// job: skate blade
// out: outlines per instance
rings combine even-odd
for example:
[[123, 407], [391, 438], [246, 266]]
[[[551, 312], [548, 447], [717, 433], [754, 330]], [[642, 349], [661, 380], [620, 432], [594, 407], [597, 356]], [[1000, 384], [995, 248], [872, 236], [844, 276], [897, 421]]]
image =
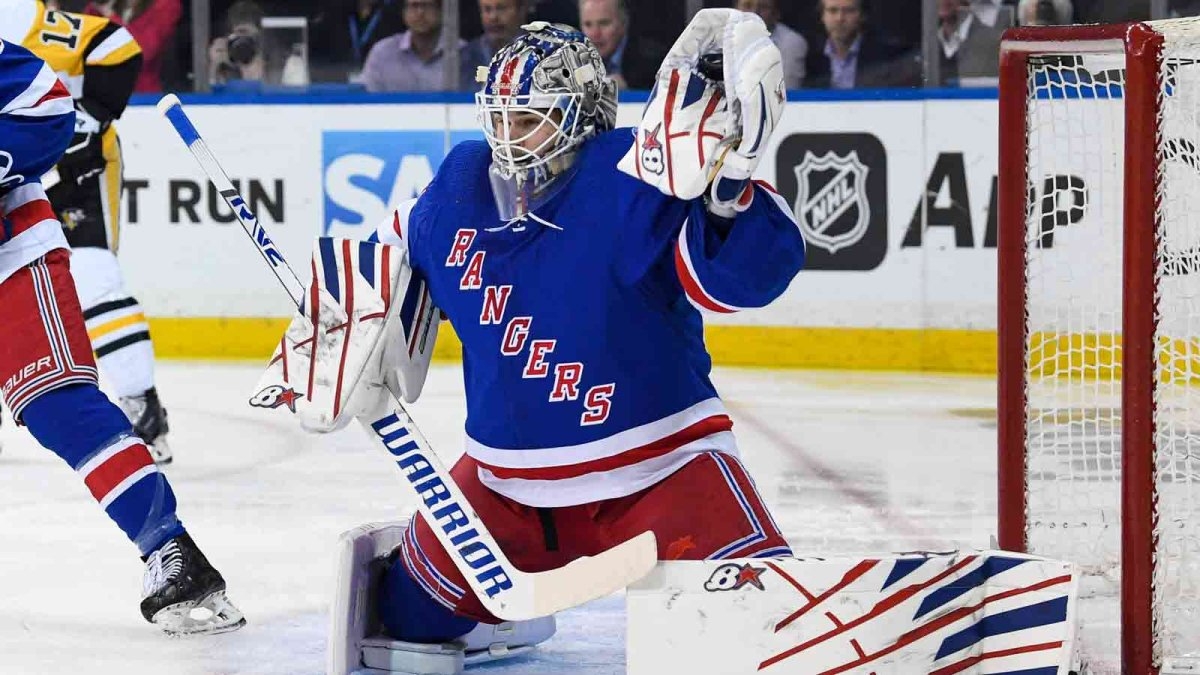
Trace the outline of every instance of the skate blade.
[[153, 616], [152, 623], [157, 626], [169, 636], [179, 636], [226, 633], [236, 630], [247, 624], [244, 615], [227, 599], [224, 591], [218, 591], [197, 602], [183, 602], [163, 608]]

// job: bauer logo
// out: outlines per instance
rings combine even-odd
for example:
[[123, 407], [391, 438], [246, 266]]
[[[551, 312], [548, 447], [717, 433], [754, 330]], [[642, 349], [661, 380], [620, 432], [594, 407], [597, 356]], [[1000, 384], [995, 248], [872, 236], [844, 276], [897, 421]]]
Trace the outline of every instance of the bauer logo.
[[324, 131], [322, 139], [323, 235], [362, 238], [384, 218], [395, 204], [418, 195], [431, 180], [445, 156], [450, 144], [481, 137], [480, 132], [468, 131], [445, 132], [432, 131]]
[[806, 268], [818, 270], [870, 270], [879, 266], [887, 251], [887, 162], [885, 149], [874, 135], [861, 133], [840, 134], [794, 134], [782, 140], [777, 155], [777, 179], [781, 194], [792, 204], [794, 213], [809, 246]]

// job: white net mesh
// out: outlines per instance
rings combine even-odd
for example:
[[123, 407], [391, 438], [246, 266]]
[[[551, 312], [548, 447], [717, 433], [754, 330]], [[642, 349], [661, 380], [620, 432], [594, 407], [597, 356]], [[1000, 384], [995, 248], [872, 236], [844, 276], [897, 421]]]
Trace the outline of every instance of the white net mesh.
[[1119, 74], [1124, 64], [1124, 55], [1057, 54], [1029, 57], [1027, 175], [1031, 185], [1026, 219], [1027, 339], [1027, 535], [1030, 552], [1077, 562], [1085, 577], [1081, 586], [1080, 621], [1088, 627], [1081, 639], [1090, 660], [1113, 673], [1119, 661], [1120, 519], [1120, 330], [1121, 320], [1123, 115]]
[[1200, 24], [1194, 19], [1158, 22], [1154, 28], [1164, 35], [1159, 97], [1159, 175], [1158, 236], [1156, 277], [1158, 324], [1155, 339], [1156, 388], [1155, 405], [1156, 545], [1153, 594], [1155, 611], [1157, 653], [1165, 657], [1200, 654], [1200, 344], [1200, 204]]
[[[1075, 561], [1084, 574], [1080, 600], [1081, 650], [1094, 673], [1120, 673], [1121, 447], [1121, 335], [1124, 138], [1124, 54], [1072, 53], [1068, 47], [1062, 53], [1030, 56], [1028, 73], [1027, 156], [1030, 193], [1026, 217], [1027, 534], [1030, 552]], [[1200, 425], [1200, 184], [1200, 33], [1194, 20], [1154, 23], [1165, 39], [1159, 97], [1157, 256], [1155, 284], [1158, 326], [1155, 338], [1155, 556], [1153, 598], [1156, 660], [1200, 653]], [[1156, 236], [1149, 226], [1140, 236]]]

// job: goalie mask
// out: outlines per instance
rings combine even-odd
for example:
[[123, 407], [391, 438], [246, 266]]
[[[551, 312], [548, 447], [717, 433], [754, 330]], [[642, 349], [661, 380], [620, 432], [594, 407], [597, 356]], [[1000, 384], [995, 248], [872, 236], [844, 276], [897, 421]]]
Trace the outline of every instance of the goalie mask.
[[476, 95], [479, 120], [492, 151], [490, 178], [501, 218], [507, 221], [520, 218], [547, 201], [568, 178], [578, 147], [587, 139], [615, 127], [616, 112], [616, 84], [607, 77], [600, 54], [581, 32], [562, 24], [535, 22], [522, 26], [526, 32], [495, 54], [488, 69], [479, 68], [478, 78], [484, 86]]

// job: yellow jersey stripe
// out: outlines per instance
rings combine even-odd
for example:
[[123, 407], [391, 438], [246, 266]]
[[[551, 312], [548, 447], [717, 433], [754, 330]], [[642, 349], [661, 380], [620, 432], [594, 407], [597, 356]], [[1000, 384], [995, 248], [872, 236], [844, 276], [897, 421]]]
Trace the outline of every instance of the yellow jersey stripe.
[[100, 325], [88, 330], [89, 338], [94, 342], [107, 335], [126, 327], [139, 323], [146, 324], [146, 318], [144, 313], [138, 312]]

